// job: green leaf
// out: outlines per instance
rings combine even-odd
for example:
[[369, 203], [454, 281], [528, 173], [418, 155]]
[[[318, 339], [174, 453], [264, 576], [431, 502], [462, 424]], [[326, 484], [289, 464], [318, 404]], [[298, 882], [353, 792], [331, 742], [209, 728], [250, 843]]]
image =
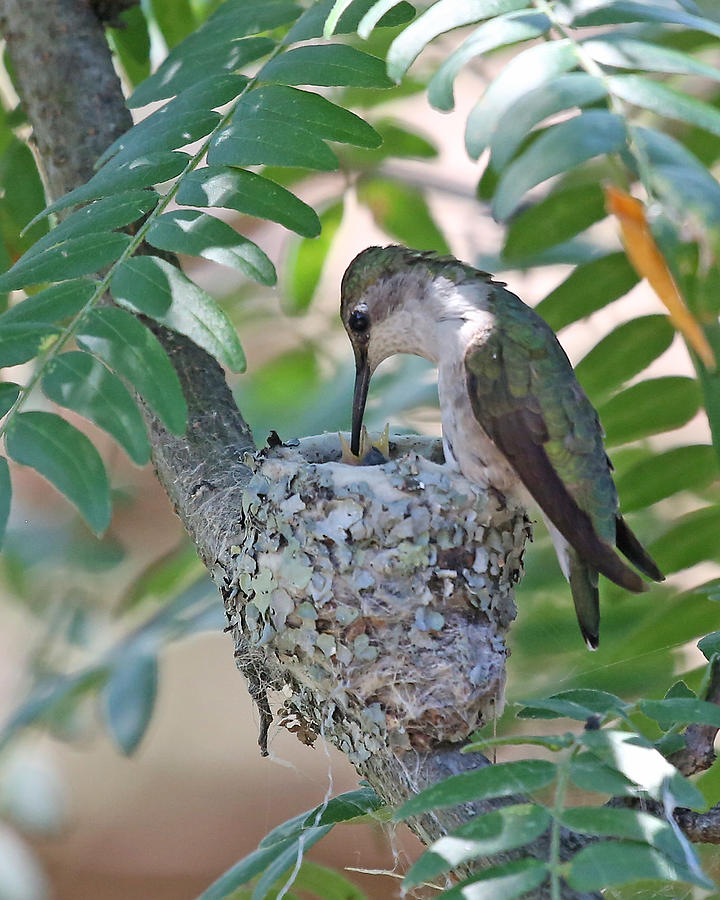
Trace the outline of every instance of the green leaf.
[[[378, 10], [379, 18], [374, 19], [379, 27], [394, 26], [407, 22], [415, 16], [415, 9], [410, 3], [399, 0], [382, 0], [377, 5], [371, 0], [356, 0], [341, 16], [334, 30], [334, 34], [350, 34], [357, 31], [364, 40], [368, 35], [359, 32], [360, 23], [375, 10], [376, 6], [384, 8]], [[317, 0], [297, 20], [283, 40], [284, 46], [323, 37], [324, 26], [335, 0]]]
[[685, 681], [681, 679], [675, 682], [668, 690], [665, 694], [664, 699], [685, 698], [697, 699], [696, 693], [689, 688]]
[[627, 512], [645, 508], [682, 490], [697, 491], [706, 487], [717, 478], [717, 459], [712, 446], [699, 444], [679, 447], [654, 455], [636, 464], [615, 479], [621, 499], [623, 511]]
[[331, 799], [325, 804], [316, 808], [308, 813], [305, 820], [306, 825], [314, 823], [321, 825], [326, 825], [352, 821], [375, 812], [383, 807], [383, 802], [370, 787], [365, 786], [354, 790], [346, 792]]
[[448, 807], [473, 800], [507, 796], [540, 789], [553, 781], [556, 773], [556, 765], [544, 760], [522, 760], [488, 766], [450, 777], [424, 790], [404, 803], [396, 812], [394, 817], [396, 821], [438, 808]]
[[659, 802], [664, 802], [666, 793], [669, 792], [677, 804], [697, 809], [704, 808], [704, 800], [701, 793], [690, 781], [685, 778], [644, 738], [636, 734], [608, 729], [594, 731], [585, 731], [582, 736], [583, 743], [606, 764], [612, 766]]
[[385, 73], [385, 64], [382, 60], [348, 45], [338, 44], [304, 46], [292, 49], [270, 60], [259, 73], [259, 80], [287, 85], [344, 86], [378, 88], [391, 87], [392, 83]]
[[594, 710], [572, 700], [559, 697], [551, 697], [534, 700], [522, 701], [523, 707], [518, 714], [518, 718], [543, 719], [560, 718], [564, 717], [582, 721], [586, 720], [595, 714]]
[[447, 871], [476, 859], [524, 846], [539, 837], [550, 825], [551, 817], [547, 809], [534, 805], [524, 804], [504, 807], [496, 811], [476, 817], [450, 834], [434, 842], [424, 854], [416, 861], [403, 880], [403, 887], [407, 889], [428, 881]]
[[321, 277], [325, 262], [343, 218], [344, 204], [342, 200], [327, 208], [320, 216], [322, 231], [318, 239], [302, 239], [293, 243], [290, 248], [287, 259], [287, 287], [284, 293], [286, 310], [290, 313], [304, 312], [309, 306]]
[[323, 36], [327, 41], [332, 37], [342, 15], [354, 0], [335, 0], [332, 8], [326, 20], [323, 32]]
[[172, 50], [155, 73], [138, 87], [128, 102], [131, 107], [137, 107], [172, 96], [204, 79], [232, 72], [270, 52], [276, 44], [268, 38], [246, 37], [292, 22], [302, 12], [299, 7], [283, 0], [231, 0], [222, 4], [206, 22]]
[[[222, 74], [211, 78], [205, 77], [181, 91], [179, 95], [145, 118], [111, 144], [99, 158], [96, 167], [101, 165], [116, 154], [141, 155], [150, 149], [149, 144], [153, 144], [155, 149], [174, 149], [186, 143], [185, 135], [190, 133], [189, 128], [201, 138], [202, 121], [211, 126], [205, 134], [214, 128], [217, 121], [217, 114], [208, 112], [213, 108], [221, 107], [235, 99], [247, 84], [248, 80], [245, 76], [236, 74]], [[168, 135], [163, 134], [163, 129], [168, 129]], [[183, 122], [187, 123], [183, 131]]]
[[511, 900], [539, 887], [548, 878], [548, 871], [545, 864], [537, 859], [522, 859], [484, 869], [479, 875], [475, 875], [443, 893], [442, 900]]
[[707, 635], [699, 641], [697, 645], [707, 660], [712, 661], [713, 656], [720, 653], [720, 630]]
[[635, 796], [640, 792], [636, 785], [622, 774], [613, 766], [602, 763], [591, 753], [578, 754], [572, 761], [570, 768], [570, 776], [575, 785], [586, 791], [615, 796]]
[[573, 107], [582, 107], [598, 100], [606, 95], [607, 90], [602, 80], [581, 72], [563, 74], [521, 96], [501, 117], [491, 138], [491, 164], [498, 171], [502, 170], [519, 149], [535, 126], [550, 116]]
[[534, 308], [556, 332], [570, 324], [592, 313], [628, 293], [640, 279], [623, 252], [616, 252], [576, 267], [570, 275]]
[[710, 172], [678, 166], [654, 166], [649, 169], [650, 181], [654, 189], [665, 205], [677, 215], [678, 221], [682, 222], [695, 217], [712, 229], [716, 230], [720, 228], [720, 186]]
[[132, 240], [129, 235], [110, 232], [69, 238], [54, 246], [39, 253], [29, 250], [10, 270], [0, 277], [0, 291], [16, 290], [26, 286], [48, 281], [61, 281], [96, 272], [114, 262], [124, 251]]
[[[274, 49], [275, 42], [266, 37], [257, 38], [235, 39], [228, 33], [214, 42], [191, 53], [179, 52], [182, 45], [168, 55], [156, 72], [138, 86], [127, 102], [129, 107], [137, 108], [153, 102], [157, 102], [192, 89], [210, 79], [224, 84], [226, 78], [232, 78], [236, 86], [236, 96], [248, 79], [238, 72], [243, 66], [266, 55]], [[210, 100], [210, 106], [220, 105]]]
[[0, 331], [0, 367], [13, 366], [26, 362], [34, 358], [49, 341], [57, 335], [58, 329], [46, 323], [24, 322], [5, 324]]
[[606, 446], [614, 446], [680, 427], [694, 417], [700, 405], [700, 389], [695, 379], [677, 376], [666, 376], [643, 381], [626, 389], [602, 405], [599, 411], [601, 420], [606, 432]]
[[720, 25], [700, 16], [692, 15], [676, 8], [638, 0], [615, 0], [615, 2], [606, 2], [596, 3], [597, 8], [581, 12], [573, 18], [572, 25], [576, 27], [594, 25], [629, 23], [633, 24], [643, 21], [673, 23], [720, 37]]
[[584, 706], [594, 714], [607, 715], [621, 715], [625, 713], [627, 705], [620, 697], [608, 691], [584, 688], [578, 688], [560, 692], [552, 696], [555, 699], [567, 701]]
[[158, 195], [153, 191], [138, 189], [97, 200], [75, 211], [33, 244], [32, 248], [23, 257], [28, 259], [59, 244], [69, 238], [91, 236], [101, 232], [107, 232], [124, 227], [134, 222], [155, 206], [159, 199]]
[[569, 885], [579, 891], [592, 891], [604, 889], [617, 885], [648, 879], [658, 879], [665, 882], [686, 881], [711, 889], [713, 884], [699, 869], [692, 871], [685, 865], [669, 859], [651, 847], [638, 843], [611, 840], [589, 845], [574, 856], [567, 877]]
[[42, 211], [30, 225], [40, 218], [59, 211], [73, 205], [111, 196], [140, 188], [144, 188], [176, 177], [184, 170], [190, 158], [187, 154], [177, 151], [163, 151], [155, 153], [151, 153], [114, 165], [112, 159], [86, 183], [71, 191]]
[[684, 697], [677, 697], [660, 700], [639, 700], [639, 707], [645, 715], [659, 722], [681, 723], [683, 724], [696, 723], [714, 726], [720, 729], [720, 706], [715, 704], [694, 698]]
[[106, 32], [111, 49], [118, 58], [130, 84], [134, 86], [149, 76], [151, 70], [149, 57], [150, 51], [150, 42], [147, 21], [139, 6], [135, 6], [122, 12], [116, 19], [118, 27], [107, 28]]
[[20, 393], [21, 386], [12, 382], [0, 382], [0, 418], [4, 417], [12, 407]]
[[375, 122], [374, 126], [382, 139], [382, 145], [376, 149], [345, 149], [340, 153], [344, 169], [352, 168], [358, 170], [376, 170], [383, 160], [393, 158], [406, 158], [427, 159], [436, 158], [438, 154], [437, 147], [423, 136], [402, 126], [392, 119], [382, 119]]
[[626, 839], [648, 844], [673, 857], [684, 861], [684, 850], [668, 821], [643, 811], [629, 809], [588, 806], [564, 809], [560, 815], [560, 822], [568, 828], [578, 832], [588, 834]]
[[356, 29], [358, 34], [363, 40], [367, 40], [375, 26], [381, 27], [385, 24], [402, 24], [415, 16], [415, 10], [411, 4], [397, 0], [378, 0], [371, 4], [358, 23]]
[[120, 656], [113, 667], [103, 692], [103, 710], [107, 729], [121, 751], [128, 756], [135, 751], [145, 733], [153, 712], [157, 690], [158, 663], [154, 652], [133, 647]]
[[688, 169], [697, 174], [703, 173], [707, 176], [708, 184], [717, 184], [708, 172], [703, 162], [675, 138], [654, 129], [635, 126], [631, 126], [631, 135], [655, 167], [670, 166]]
[[252, 172], [224, 167], [207, 167], [192, 172], [183, 179], [177, 195], [177, 202], [190, 206], [231, 208], [246, 214], [275, 221], [306, 237], [314, 237], [320, 233], [320, 222], [314, 210], [291, 193], [275, 183]]
[[363, 787], [356, 790], [347, 792], [331, 799], [327, 803], [304, 812], [282, 823], [270, 831], [259, 844], [259, 849], [283, 842], [290, 838], [297, 838], [308, 827], [316, 825], [331, 825], [341, 822], [351, 821], [371, 814], [383, 806], [382, 802], [371, 788]]
[[696, 510], [674, 520], [672, 527], [661, 537], [653, 542], [649, 549], [663, 571], [668, 574], [687, 568], [698, 563], [711, 560], [720, 561], [720, 554], [716, 538], [720, 523], [720, 507], [715, 505]]
[[12, 490], [9, 469], [7, 461], [4, 457], [0, 457], [0, 547], [2, 547], [10, 511]]
[[652, 111], [661, 116], [691, 123], [716, 135], [720, 135], [720, 110], [705, 102], [669, 87], [659, 82], [637, 75], [620, 75], [607, 77], [607, 82], [610, 92], [635, 105]]
[[605, 399], [623, 384], [641, 372], [670, 347], [676, 334], [666, 315], [651, 315], [637, 318], [618, 326], [598, 343], [580, 362], [575, 368], [577, 378], [594, 403]]
[[490, 748], [505, 746], [521, 746], [528, 745], [539, 746], [551, 751], [556, 751], [571, 746], [573, 742], [573, 736], [569, 733], [562, 735], [543, 736], [518, 734], [499, 737], [479, 737], [463, 747], [461, 752], [466, 753], [485, 752]]
[[554, 191], [538, 203], [522, 211], [510, 221], [502, 258], [510, 264], [530, 260], [551, 248], [570, 239], [606, 216], [604, 195], [600, 185], [593, 183], [573, 186]]
[[[131, 160], [146, 154], [178, 149], [208, 135], [216, 127], [220, 120], [220, 114], [210, 109], [187, 108], [189, 104], [177, 102], [185, 99], [183, 94], [144, 119], [115, 141], [105, 152], [98, 162], [99, 166], [112, 157], [116, 165], [125, 160]], [[235, 91], [229, 99], [233, 99]]]
[[280, 85], [268, 85], [247, 93], [239, 102], [230, 124], [213, 137], [208, 156], [209, 164], [299, 166], [323, 170], [337, 169], [337, 158], [323, 141], [330, 140], [366, 147], [377, 147], [382, 139], [373, 128], [356, 115], [334, 104], [317, 94]]
[[322, 900], [368, 900], [367, 895], [340, 873], [332, 869], [313, 863], [306, 859], [302, 864], [293, 885], [296, 890], [309, 892], [310, 896], [316, 896]]
[[277, 279], [275, 269], [271, 261], [257, 245], [237, 232], [234, 228], [220, 219], [195, 210], [180, 209], [163, 214], [153, 222], [146, 236], [147, 242], [156, 248], [171, 252], [200, 256], [226, 266], [235, 268], [264, 285], [274, 285]]
[[225, 0], [213, 13], [202, 27], [203, 32], [221, 33], [230, 29], [236, 37], [261, 33], [294, 22], [303, 11], [299, 6], [286, 0]]
[[405, 158], [433, 159], [438, 157], [438, 150], [436, 145], [418, 133], [409, 130], [404, 126], [392, 119], [381, 119], [375, 123], [375, 127], [382, 140], [382, 144], [372, 155], [376, 163], [378, 159], [391, 156]]
[[476, 160], [490, 143], [501, 118], [515, 102], [534, 88], [577, 66], [576, 46], [568, 40], [558, 40], [539, 44], [515, 56], [503, 69], [487, 89], [484, 95], [468, 116], [465, 139], [468, 154]]
[[150, 0], [150, 5], [153, 17], [169, 48], [173, 47], [193, 30], [196, 24], [192, 6], [189, 0]]
[[32, 245], [48, 229], [44, 223], [33, 228], [27, 225], [44, 207], [45, 199], [43, 183], [34, 157], [28, 143], [13, 136], [10, 131], [10, 141], [0, 160], [0, 182], [3, 186], [3, 211], [11, 220], [10, 227], [12, 235], [9, 240], [13, 259]]
[[169, 262], [152, 256], [139, 256], [125, 262], [118, 269], [111, 283], [111, 292], [118, 303], [151, 316], [164, 325], [190, 337], [194, 342], [235, 372], [244, 371], [245, 357], [234, 327], [225, 313], [210, 296]]
[[255, 851], [244, 858], [230, 868], [211, 884], [209, 888], [196, 898], [196, 900], [225, 900], [238, 888], [246, 884], [254, 877], [267, 868], [267, 866], [289, 847], [296, 848], [296, 841], [288, 840]]
[[[172, 293], [168, 275], [157, 257], [142, 255], [124, 260], [114, 271], [110, 284], [110, 291], [117, 304], [130, 308], [134, 312], [138, 312], [156, 318], [163, 316], [169, 310], [172, 300]], [[173, 268], [170, 263], [165, 263], [168, 267]]]
[[419, 249], [431, 249], [443, 253], [450, 253], [449, 248], [443, 234], [435, 223], [422, 191], [412, 186], [402, 184], [394, 180], [375, 177], [371, 179], [363, 179], [357, 186], [358, 199], [368, 207], [378, 225], [389, 235], [404, 244]]
[[428, 98], [432, 106], [441, 110], [449, 110], [454, 107], [453, 84], [460, 69], [473, 57], [487, 53], [499, 47], [539, 37], [550, 29], [550, 21], [546, 15], [534, 10], [522, 9], [490, 20], [481, 25], [446, 59], [428, 84]]
[[302, 859], [303, 854], [329, 832], [333, 826], [326, 826], [322, 827], [311, 827], [304, 830], [302, 837], [302, 844], [294, 843], [285, 849], [272, 860], [264, 871], [254, 888], [251, 900], [263, 900], [277, 880], [287, 871], [296, 864], [297, 859]]
[[14, 712], [0, 733], [0, 746], [4, 747], [20, 730], [41, 721], [51, 722], [53, 714], [57, 715], [59, 710], [70, 709], [84, 696], [91, 691], [96, 689], [104, 679], [104, 672], [101, 666], [91, 666], [71, 676], [64, 676], [56, 673], [40, 677], [23, 703]]
[[701, 76], [720, 81], [720, 69], [705, 63], [684, 52], [657, 44], [644, 41], [619, 32], [606, 34], [601, 37], [587, 39], [581, 43], [583, 50], [597, 62], [603, 65], [619, 68], [638, 69], [652, 72], [675, 73]]
[[515, 211], [527, 191], [555, 175], [564, 173], [597, 156], [619, 152], [625, 146], [626, 136], [624, 121], [619, 115], [602, 110], [591, 110], [551, 127], [535, 141], [528, 149], [506, 168], [500, 179], [493, 203], [493, 215], [500, 220], [505, 220]]
[[91, 311], [78, 328], [77, 341], [82, 348], [102, 359], [108, 366], [130, 382], [144, 398], [173, 434], [183, 435], [187, 421], [187, 408], [178, 377], [164, 350], [152, 333], [132, 315], [124, 310], [112, 308], [99, 308]]
[[6, 435], [7, 454], [18, 463], [32, 467], [49, 481], [74, 504], [96, 534], [100, 534], [107, 528], [111, 517], [110, 492], [106, 473], [100, 456], [88, 438], [59, 416], [50, 413], [35, 411], [17, 414], [8, 427]]
[[467, 0], [463, 3], [459, 3], [454, 0], [439, 0], [411, 24], [395, 39], [387, 54], [388, 73], [395, 82], [399, 82], [405, 74], [407, 70], [425, 46], [444, 32], [488, 18], [516, 10], [526, 5], [524, 0]]
[[54, 402], [78, 412], [112, 435], [136, 464], [143, 465], [149, 461], [150, 449], [145, 427], [136, 403], [120, 380], [95, 358], [83, 352], [74, 351], [62, 354], [54, 360], [44, 376], [42, 385], [44, 393]]
[[55, 323], [71, 317], [80, 311], [94, 294], [96, 285], [91, 281], [83, 279], [74, 281], [66, 281], [52, 286], [41, 291], [9, 309], [0, 316], [0, 334], [9, 324], [32, 323]]

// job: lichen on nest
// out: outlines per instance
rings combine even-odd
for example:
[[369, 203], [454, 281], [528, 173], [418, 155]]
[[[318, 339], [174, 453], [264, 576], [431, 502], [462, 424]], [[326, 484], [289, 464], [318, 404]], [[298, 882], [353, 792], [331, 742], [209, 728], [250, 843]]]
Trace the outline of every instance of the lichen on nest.
[[522, 552], [530, 530], [524, 511], [427, 457], [439, 458], [439, 443], [428, 439], [392, 438], [390, 461], [373, 467], [352, 467], [339, 462], [340, 444], [327, 436], [274, 447], [245, 460], [254, 473], [245, 491], [239, 540], [230, 547], [234, 570], [226, 573], [240, 590], [226, 592], [227, 613], [245, 649], [266, 656], [271, 670], [283, 672], [285, 708], [321, 730], [358, 764], [382, 747], [426, 747], [437, 742], [461, 740], [502, 709], [506, 657], [505, 634], [516, 613], [512, 591], [522, 572]]

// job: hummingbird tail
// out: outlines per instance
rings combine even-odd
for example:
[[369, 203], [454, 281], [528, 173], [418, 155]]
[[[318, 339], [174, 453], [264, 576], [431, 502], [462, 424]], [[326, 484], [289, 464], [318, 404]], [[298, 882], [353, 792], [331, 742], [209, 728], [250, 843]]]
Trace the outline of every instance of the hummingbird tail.
[[616, 518], [616, 544], [621, 553], [645, 575], [656, 582], [663, 582], [665, 578], [654, 561], [631, 530], [623, 518], [619, 514]]
[[579, 627], [589, 650], [597, 650], [599, 642], [599, 628], [600, 622], [598, 580], [598, 571], [583, 562], [572, 547], [568, 547], [569, 581]]

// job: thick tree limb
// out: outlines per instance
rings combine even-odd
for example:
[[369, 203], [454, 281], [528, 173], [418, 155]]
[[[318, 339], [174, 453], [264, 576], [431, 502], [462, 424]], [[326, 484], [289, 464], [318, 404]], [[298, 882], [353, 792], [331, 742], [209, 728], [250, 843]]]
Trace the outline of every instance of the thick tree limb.
[[682, 830], [690, 841], [701, 843], [720, 844], [720, 803], [703, 813], [696, 812], [692, 810], [682, 808], [675, 811], [675, 819]]

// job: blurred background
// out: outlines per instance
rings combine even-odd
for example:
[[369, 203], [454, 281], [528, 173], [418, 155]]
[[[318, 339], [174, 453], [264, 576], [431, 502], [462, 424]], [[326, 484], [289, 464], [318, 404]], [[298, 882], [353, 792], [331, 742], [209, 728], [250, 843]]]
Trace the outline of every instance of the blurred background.
[[[348, 428], [354, 369], [352, 355], [338, 318], [340, 278], [353, 256], [370, 244], [392, 242], [449, 252], [497, 275], [531, 307], [541, 303], [605, 422], [623, 504], [633, 526], [670, 578], [639, 598], [603, 584], [603, 641], [597, 654], [587, 654], [577, 634], [570, 598], [541, 525], [526, 555], [527, 576], [518, 589], [519, 616], [510, 641], [509, 700], [590, 684], [624, 696], [661, 696], [675, 677], [695, 687], [702, 660], [694, 639], [717, 626], [720, 595], [720, 499], [709, 429], [685, 345], [666, 323], [662, 303], [626, 266], [614, 224], [601, 209], [587, 227], [551, 246], [534, 246], [528, 235], [543, 236], [532, 220], [509, 231], [494, 222], [478, 185], [485, 164], [469, 160], [462, 141], [467, 114], [511, 53], [471, 61], [455, 82], [455, 110], [443, 114], [431, 108], [423, 89], [429, 75], [469, 31], [465, 28], [434, 43], [399, 88], [343, 94], [386, 138], [380, 151], [339, 150], [340, 172], [320, 176], [285, 170], [270, 173], [322, 213], [324, 232], [316, 242], [290, 237], [282, 228], [227, 214], [227, 220], [262, 247], [279, 268], [279, 286], [265, 289], [230, 270], [194, 259], [184, 261], [187, 274], [221, 300], [238, 328], [248, 359], [248, 373], [233, 380], [233, 391], [260, 447], [274, 428], [282, 439]], [[116, 900], [191, 900], [281, 821], [357, 784], [357, 776], [342, 756], [319, 740], [312, 749], [276, 724], [271, 732], [269, 760], [259, 757], [256, 716], [234, 662], [220, 601], [149, 467], [138, 470], [106, 435], [83, 421], [111, 471], [116, 508], [110, 532], [98, 542], [55, 491], [29, 468], [15, 472], [15, 500], [7, 544], [0, 563], [0, 734], [0, 900]], [[336, 866], [379, 871], [349, 875], [371, 898], [399, 897], [399, 875], [420, 847], [404, 828], [349, 826], [334, 831], [309, 857]], [[0, 85], [4, 109], [0, 167], [5, 264], [18, 256], [18, 229], [44, 204], [11, 78], [6, 72]], [[440, 434], [434, 371], [428, 364], [411, 358], [386, 363], [373, 381], [367, 425]], [[127, 28], [109, 30], [129, 89], [210, 9], [207, 3], [188, 4], [192, 17], [180, 26], [186, 3], [147, 2], [125, 14]], [[579, 282], [578, 291], [606, 291], [589, 315], [567, 315], [570, 272], [612, 258], [605, 282]], [[561, 189], [576, 192], [579, 205], [598, 200], [601, 163], [568, 177]], [[669, 377], [668, 391], [646, 407], [636, 385]], [[381, 57], [397, 31], [388, 28], [363, 47]], [[617, 330], [642, 317], [650, 336]], [[705, 156], [714, 165], [720, 150], [712, 135]], [[154, 648], [152, 656], [132, 654], [138, 643]], [[717, 44], [698, 50], [720, 62]], [[719, 778], [713, 768], [704, 778], [710, 788]], [[24, 727], [42, 717], [42, 729]]]

